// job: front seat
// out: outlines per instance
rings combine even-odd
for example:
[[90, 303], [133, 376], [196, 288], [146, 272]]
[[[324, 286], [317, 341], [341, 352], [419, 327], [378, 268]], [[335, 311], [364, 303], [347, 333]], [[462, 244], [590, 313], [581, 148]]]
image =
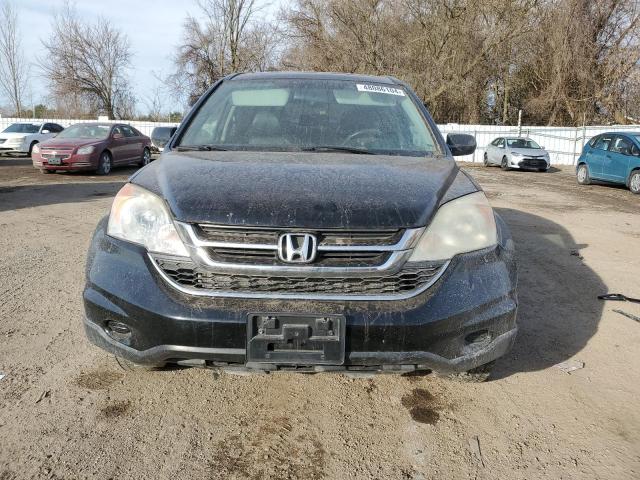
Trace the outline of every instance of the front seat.
[[270, 112], [258, 112], [255, 116], [247, 132], [248, 142], [251, 145], [260, 145], [277, 146], [288, 143], [285, 138], [278, 117], [274, 114]]

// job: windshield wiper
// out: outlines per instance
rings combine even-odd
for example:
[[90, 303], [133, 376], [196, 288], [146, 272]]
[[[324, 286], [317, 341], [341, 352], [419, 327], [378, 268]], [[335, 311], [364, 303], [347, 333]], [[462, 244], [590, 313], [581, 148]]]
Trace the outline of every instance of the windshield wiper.
[[176, 151], [228, 151], [228, 149], [217, 145], [207, 144], [201, 145], [182, 145], [175, 148]]
[[377, 154], [369, 150], [363, 148], [342, 146], [315, 146], [311, 147], [305, 147], [301, 148], [302, 151], [309, 152], [342, 152], [360, 154], [376, 155]]

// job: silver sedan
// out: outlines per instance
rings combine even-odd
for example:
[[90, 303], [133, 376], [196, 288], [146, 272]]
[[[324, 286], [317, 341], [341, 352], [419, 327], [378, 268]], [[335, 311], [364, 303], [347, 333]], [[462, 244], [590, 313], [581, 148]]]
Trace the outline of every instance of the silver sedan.
[[497, 165], [501, 166], [504, 170], [515, 169], [524, 169], [542, 171], [547, 171], [550, 167], [550, 158], [548, 153], [534, 141], [530, 139], [519, 137], [499, 137], [494, 140], [486, 147], [484, 155], [484, 166]]

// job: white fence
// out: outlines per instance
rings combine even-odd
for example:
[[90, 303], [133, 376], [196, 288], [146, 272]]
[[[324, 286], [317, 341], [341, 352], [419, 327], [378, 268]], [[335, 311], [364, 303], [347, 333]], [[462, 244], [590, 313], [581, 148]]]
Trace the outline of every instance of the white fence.
[[[544, 147], [549, 152], [552, 164], [559, 165], [571, 165], [575, 163], [580, 154], [585, 143], [595, 135], [608, 131], [640, 131], [640, 126], [592, 126], [573, 128], [575, 127], [546, 127], [524, 126], [520, 127], [481, 125], [446, 124], [438, 126], [443, 135], [450, 133], [467, 133], [475, 136], [478, 147], [473, 155], [458, 158], [463, 161], [482, 162], [485, 146], [498, 136], [514, 136], [521, 135], [529, 137]], [[46, 122], [54, 122], [66, 127], [74, 123], [85, 122], [90, 120], [66, 119], [38, 119], [30, 120], [0, 117], [0, 132], [12, 123], [30, 121], [39, 123]], [[158, 126], [175, 126], [177, 123], [161, 122], [129, 121], [117, 121], [132, 125], [146, 135], [150, 135], [153, 129]]]
[[[56, 123], [66, 128], [71, 125], [77, 123], [89, 122], [98, 120], [78, 119], [30, 119], [8, 118], [0, 117], [0, 132], [13, 123], [23, 122], [44, 123]], [[177, 126], [177, 123], [163, 122], [133, 121], [119, 120], [108, 120], [107, 123], [125, 123], [134, 127], [145, 135], [149, 136], [155, 127], [164, 126]]]
[[445, 137], [447, 133], [466, 133], [474, 136], [478, 147], [473, 155], [458, 158], [459, 160], [473, 162], [482, 162], [486, 145], [497, 137], [506, 136], [525, 136], [531, 138], [546, 149], [550, 155], [551, 163], [555, 165], [574, 165], [581, 153], [583, 147], [592, 137], [604, 132], [621, 131], [635, 131], [640, 132], [640, 126], [589, 126], [576, 128], [572, 127], [543, 127], [525, 126], [519, 127], [480, 125], [447, 124], [438, 126], [441, 132]]

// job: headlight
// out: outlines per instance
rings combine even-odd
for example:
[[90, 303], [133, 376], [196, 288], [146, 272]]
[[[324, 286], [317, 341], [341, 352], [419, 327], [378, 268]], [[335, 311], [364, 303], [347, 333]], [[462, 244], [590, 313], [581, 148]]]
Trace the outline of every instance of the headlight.
[[494, 214], [484, 192], [476, 192], [451, 201], [441, 206], [417, 245], [409, 261], [425, 261], [448, 260], [457, 254], [477, 250], [495, 245], [497, 241], [497, 233]]
[[85, 146], [81, 147], [77, 150], [77, 154], [81, 155], [85, 155], [90, 154], [94, 151], [94, 146], [92, 145], [88, 145], [90, 146]]
[[187, 257], [188, 253], [177, 232], [167, 208], [161, 198], [138, 186], [128, 183], [119, 191], [114, 200], [110, 214], [107, 232], [110, 236], [145, 246], [148, 251]]
[[32, 148], [32, 153], [38, 153], [40, 152], [40, 148], [38, 144], [35, 144]]
[[522, 156], [522, 153], [516, 152], [511, 152], [511, 155], [514, 156]]

